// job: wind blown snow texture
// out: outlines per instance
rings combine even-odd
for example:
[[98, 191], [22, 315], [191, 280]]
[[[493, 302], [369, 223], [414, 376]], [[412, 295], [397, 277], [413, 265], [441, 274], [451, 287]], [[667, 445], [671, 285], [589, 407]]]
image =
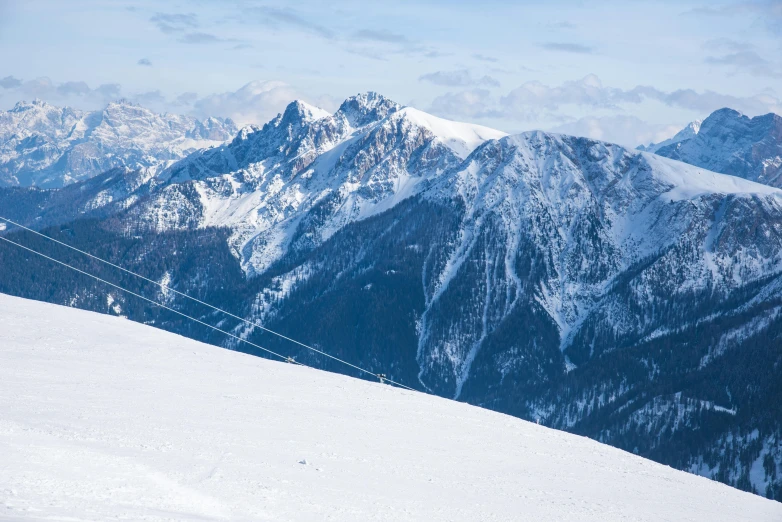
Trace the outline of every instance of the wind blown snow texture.
[[782, 505], [646, 460], [593, 441], [460, 403], [282, 363], [271, 362], [206, 345], [125, 320], [0, 295], [0, 450], [4, 458], [0, 471], [0, 517], [11, 520], [182, 519], [214, 520], [467, 521], [564, 520], [582, 521], [645, 520], [780, 521]]

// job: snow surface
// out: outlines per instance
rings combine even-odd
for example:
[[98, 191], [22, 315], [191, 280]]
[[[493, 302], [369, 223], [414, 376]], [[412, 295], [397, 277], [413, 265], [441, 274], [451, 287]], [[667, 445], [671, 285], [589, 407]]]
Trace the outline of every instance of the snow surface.
[[673, 200], [679, 200], [692, 199], [705, 194], [767, 195], [782, 197], [782, 190], [775, 187], [733, 176], [713, 172], [649, 153], [642, 153], [654, 171], [657, 178], [673, 185], [673, 189], [663, 195]]
[[202, 344], [126, 320], [0, 295], [0, 512], [0, 520], [331, 520], [348, 521], [655, 520], [782, 521], [782, 505], [697, 476], [681, 472], [592, 441], [461, 403], [291, 365], [272, 362]]
[[488, 140], [499, 139], [506, 137], [507, 133], [494, 129], [474, 124], [459, 122], [440, 118], [411, 107], [406, 107], [396, 113], [396, 117], [405, 118], [419, 126], [429, 130], [460, 157], [464, 159], [474, 150]]

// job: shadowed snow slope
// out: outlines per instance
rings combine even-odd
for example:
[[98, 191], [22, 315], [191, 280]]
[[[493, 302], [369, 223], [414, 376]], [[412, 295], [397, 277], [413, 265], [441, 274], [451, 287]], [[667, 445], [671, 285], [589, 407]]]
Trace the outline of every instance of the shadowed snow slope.
[[739, 520], [782, 520], [781, 504], [663, 466], [589, 440], [460, 403], [231, 352], [120, 319], [0, 295], [0, 500], [3, 504], [0, 519], [135, 520], [471, 520]]

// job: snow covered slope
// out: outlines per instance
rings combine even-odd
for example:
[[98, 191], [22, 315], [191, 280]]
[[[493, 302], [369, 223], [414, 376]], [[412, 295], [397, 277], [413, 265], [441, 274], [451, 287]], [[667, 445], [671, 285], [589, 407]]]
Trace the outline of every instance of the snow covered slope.
[[647, 520], [774, 521], [782, 519], [782, 505], [702, 478], [668, 468], [590, 440], [456, 402], [222, 350], [121, 319], [0, 295], [0, 519], [15, 520], [293, 520], [386, 521]]
[[399, 111], [410, 121], [430, 131], [439, 138], [461, 158], [465, 158], [476, 148], [491, 139], [500, 139], [508, 134], [498, 130], [473, 124], [446, 120], [410, 107], [407, 107]]
[[0, 186], [17, 186], [59, 187], [94, 176], [115, 167], [127, 167], [133, 169], [156, 166], [165, 166], [199, 149], [217, 145], [233, 137], [237, 130], [235, 124], [230, 120], [211, 118], [201, 121], [191, 117], [169, 114], [160, 115], [142, 107], [123, 101], [111, 103], [101, 111], [85, 112], [66, 107], [57, 107], [36, 99], [33, 103], [20, 102], [12, 110], [0, 112]]

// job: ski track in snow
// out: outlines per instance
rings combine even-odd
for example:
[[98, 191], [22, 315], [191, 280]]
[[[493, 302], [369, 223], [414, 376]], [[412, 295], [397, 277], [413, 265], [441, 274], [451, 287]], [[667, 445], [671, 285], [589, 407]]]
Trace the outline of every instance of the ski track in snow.
[[0, 295], [0, 520], [290, 520], [389, 521], [645, 520], [782, 521], [782, 505], [685, 472], [680, 472], [597, 442], [461, 403], [219, 349], [126, 320]]

